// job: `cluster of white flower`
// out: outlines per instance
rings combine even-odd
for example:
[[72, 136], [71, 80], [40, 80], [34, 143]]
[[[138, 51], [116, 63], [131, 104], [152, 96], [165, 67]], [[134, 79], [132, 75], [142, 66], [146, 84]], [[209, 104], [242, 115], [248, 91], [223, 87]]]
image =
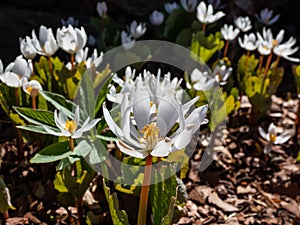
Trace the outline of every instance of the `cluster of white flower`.
[[[116, 77], [114, 79], [122, 88], [119, 93], [111, 92], [108, 98], [119, 103], [121, 107], [121, 128], [114, 121], [104, 103], [103, 110], [105, 119], [113, 133], [119, 138], [117, 145], [122, 152], [138, 158], [144, 158], [149, 155], [160, 157], [165, 157], [171, 152], [181, 149], [188, 145], [193, 135], [199, 128], [201, 124], [208, 122], [205, 118], [207, 106], [202, 106], [193, 110], [190, 109], [198, 99], [197, 97], [183, 104], [182, 101], [183, 90], [179, 88], [181, 81], [175, 78], [171, 81], [170, 73], [166, 74], [162, 80], [160, 72], [155, 76], [148, 71], [145, 71], [134, 79], [135, 75], [135, 71], [128, 67], [126, 69], [126, 80], [124, 81]], [[177, 122], [180, 126], [172, 135], [167, 135]]]
[[136, 39], [137, 39], [143, 36], [147, 30], [146, 25], [145, 23], [140, 23], [138, 24], [136, 20], [132, 21], [130, 25], [127, 29], [128, 31], [123, 30], [121, 33], [121, 40], [122, 44], [125, 49], [129, 49], [133, 47]]
[[[83, 49], [87, 42], [87, 36], [83, 27], [79, 28], [75, 28], [70, 24], [67, 26], [63, 26], [62, 28], [58, 28], [56, 32], [56, 40], [51, 28], [48, 28], [42, 25], [39, 29], [39, 33], [38, 37], [33, 29], [32, 36], [26, 36], [24, 39], [20, 37], [20, 50], [22, 55], [16, 57], [15, 61], [9, 64], [3, 72], [3, 63], [0, 59], [0, 80], [8, 86], [13, 87], [19, 87], [23, 86], [23, 90], [41, 90], [42, 88], [40, 84], [37, 85], [38, 81], [29, 81], [33, 71], [32, 61], [36, 56], [37, 54], [50, 57], [56, 53], [59, 48], [75, 57], [77, 63], [84, 62], [87, 69], [94, 67], [96, 68], [102, 61], [102, 51], [99, 56], [96, 49], [94, 49], [92, 56], [88, 58], [88, 48]], [[72, 69], [74, 65], [74, 62], [69, 62], [65, 65], [68, 69]], [[32, 92], [26, 91], [27, 94]]]
[[260, 54], [263, 55], [269, 55], [273, 53], [279, 57], [282, 57], [288, 60], [295, 62], [300, 62], [300, 59], [292, 57], [289, 56], [293, 54], [298, 50], [298, 47], [293, 47], [296, 43], [296, 39], [292, 37], [290, 37], [288, 41], [284, 42], [283, 41], [284, 34], [284, 30], [281, 30], [274, 39], [271, 29], [266, 29], [264, 26], [262, 33], [263, 34], [257, 33], [257, 37], [254, 33], [250, 33], [249, 35], [245, 34], [243, 39], [240, 38], [238, 39], [240, 46], [248, 51], [253, 51], [257, 49]]

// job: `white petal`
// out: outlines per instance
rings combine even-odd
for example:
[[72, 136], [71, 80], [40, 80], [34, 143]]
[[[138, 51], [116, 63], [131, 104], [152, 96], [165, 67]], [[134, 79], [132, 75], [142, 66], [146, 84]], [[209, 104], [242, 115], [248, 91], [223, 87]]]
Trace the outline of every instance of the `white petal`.
[[262, 129], [264, 128], [258, 127], [258, 130], [260, 134], [265, 140], [270, 141], [269, 135]]
[[160, 131], [160, 137], [164, 137], [170, 130], [173, 127], [179, 116], [179, 104], [175, 99], [173, 96], [167, 96], [163, 98], [162, 98], [158, 107], [157, 122], [157, 127], [159, 127]]
[[289, 140], [292, 136], [289, 132], [285, 131], [285, 132], [278, 136], [277, 137], [275, 142], [273, 143], [276, 144], [282, 144]]
[[10, 72], [5, 72], [1, 77], [1, 81], [7, 85], [7, 86], [12, 87], [16, 87], [16, 88], [21, 86], [20, 78], [17, 74]]
[[65, 130], [61, 130], [61, 132], [58, 132], [56, 129], [56, 131], [51, 129], [50, 127], [43, 125], [43, 128], [50, 134], [56, 136], [63, 136], [68, 137], [72, 135], [67, 131]]
[[180, 150], [185, 147], [189, 144], [191, 140], [193, 135], [194, 125], [192, 124], [188, 125], [187, 125], [185, 129], [177, 136], [173, 139], [173, 143], [174, 143], [173, 147], [173, 151]]
[[164, 157], [168, 156], [172, 149], [172, 142], [169, 138], [165, 138], [165, 139], [157, 143], [157, 144], [150, 154], [153, 156], [158, 157]]
[[137, 88], [134, 94], [133, 105], [133, 112], [134, 118], [137, 124], [138, 128], [138, 130], [142, 130], [143, 127], [147, 124], [149, 124], [150, 110], [150, 100], [149, 95], [145, 88], [143, 87], [137, 87]]
[[144, 158], [149, 155], [149, 153], [145, 151], [140, 151], [136, 150], [128, 145], [121, 141], [116, 141], [117, 145], [121, 152], [122, 152], [131, 156], [138, 158]]
[[111, 116], [108, 110], [107, 110], [105, 102], [103, 104], [103, 114], [106, 121], [108, 125], [111, 130], [117, 137], [122, 138], [124, 137], [124, 133], [123, 132], [114, 121]]
[[269, 154], [271, 152], [272, 148], [272, 143], [269, 142], [264, 148], [264, 154]]

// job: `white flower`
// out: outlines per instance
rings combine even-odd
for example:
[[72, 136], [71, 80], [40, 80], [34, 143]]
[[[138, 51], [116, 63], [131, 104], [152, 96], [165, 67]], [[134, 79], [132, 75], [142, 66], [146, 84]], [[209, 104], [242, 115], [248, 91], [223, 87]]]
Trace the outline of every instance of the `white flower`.
[[82, 29], [75, 28], [74, 29], [72, 25], [68, 25], [68, 27], [63, 26], [62, 28], [58, 28], [56, 36], [57, 36], [57, 40], [59, 47], [70, 54], [74, 54], [77, 52], [81, 49], [85, 47], [87, 40], [87, 36], [85, 31], [83, 27], [80, 28]]
[[251, 33], [248, 35], [246, 34], [245, 33], [243, 41], [239, 36], [238, 41], [240, 45], [240, 46], [248, 51], [253, 51], [258, 47], [259, 43], [256, 39], [256, 38], [255, 34]]
[[210, 5], [206, 6], [205, 2], [203, 1], [198, 5], [197, 10], [197, 19], [202, 23], [206, 24], [213, 23], [218, 20], [224, 16], [225, 16], [225, 12], [224, 14], [222, 11], [220, 11], [215, 14], [214, 14], [212, 5]]
[[66, 26], [71, 25], [74, 27], [77, 27], [78, 25], [78, 21], [79, 23], [78, 19], [73, 18], [75, 17], [70, 16], [67, 20], [61, 19], [61, 24], [66, 27]]
[[10, 63], [6, 68], [3, 74], [1, 75], [0, 76], [0, 80], [8, 86], [13, 87], [20, 87], [22, 86], [23, 78], [28, 78], [31, 76], [32, 72], [31, 64], [26, 60], [24, 59], [22, 55], [21, 55], [17, 57], [14, 62]]
[[39, 93], [39, 91], [42, 91], [43, 89], [40, 83], [36, 80], [34, 80], [28, 81], [26, 77], [23, 81], [22, 87], [24, 92], [28, 94], [32, 97], [37, 97]]
[[91, 68], [92, 66], [97, 67], [98, 67], [103, 60], [103, 53], [102, 51], [98, 57], [98, 54], [97, 49], [94, 49], [93, 53], [89, 58], [88, 56], [88, 52], [89, 50], [87, 46], [85, 49], [80, 49], [77, 53], [76, 52], [75, 59], [77, 63], [81, 63], [84, 62], [87, 69]]
[[[129, 93], [125, 94], [122, 100], [121, 107], [121, 117], [122, 119], [120, 128], [114, 121], [104, 103], [103, 109], [104, 117], [111, 130], [119, 139], [116, 144], [122, 152], [131, 156], [139, 158], [144, 158], [150, 155], [158, 157], [164, 157], [169, 155], [169, 153], [183, 148], [188, 145], [193, 135], [204, 121], [207, 109], [207, 106], [198, 107], [187, 116], [187, 113], [193, 104], [185, 103], [189, 106], [185, 108], [179, 100], [175, 97], [174, 93], [165, 96], [161, 98], [158, 105], [151, 101], [150, 93], [145, 85], [140, 81], [138, 81], [133, 94], [132, 101], [129, 100]], [[179, 124], [179, 128], [171, 136], [166, 136], [177, 121]], [[158, 110], [151, 110], [154, 106]], [[190, 101], [194, 103], [194, 99]]]
[[280, 16], [280, 14], [275, 15], [272, 19], [273, 14], [273, 10], [268, 10], [270, 9], [266, 8], [260, 11], [260, 15], [258, 16], [256, 13], [256, 18], [262, 23], [266, 25], [271, 25], [277, 21], [278, 21], [278, 20]]
[[53, 28], [48, 28], [48, 30], [45, 26], [41, 25], [39, 29], [39, 38], [37, 38], [37, 37], [34, 30], [32, 32], [32, 41], [33, 45], [38, 53], [41, 55], [51, 56], [58, 50], [58, 46], [53, 34], [52, 29]]
[[164, 14], [156, 10], [152, 12], [149, 17], [150, 23], [153, 25], [158, 26], [162, 24], [164, 20]]
[[27, 37], [23, 39], [21, 37], [19, 38], [20, 46], [20, 50], [23, 56], [28, 59], [32, 59], [35, 58], [37, 52], [36, 51], [36, 50], [33, 45], [32, 40], [29, 36], [25, 36]]
[[238, 28], [233, 29], [233, 25], [228, 26], [226, 23], [221, 29], [221, 32], [224, 39], [230, 41], [234, 40], [238, 35], [240, 31]]
[[221, 85], [225, 85], [227, 82], [228, 77], [231, 75], [233, 69], [231, 67], [227, 68], [226, 65], [222, 64], [224, 65], [217, 65], [214, 69], [213, 73], [215, 77], [215, 80]]
[[125, 47], [123, 48], [127, 50], [133, 47], [135, 43], [135, 41], [132, 36], [125, 31], [122, 31], [121, 34], [121, 41], [123, 47]]
[[168, 2], [164, 4], [164, 7], [167, 13], [170, 14], [174, 11], [172, 10], [174, 10], [179, 8], [179, 6], [176, 2], [170, 3]]
[[235, 26], [239, 28], [242, 32], [245, 32], [251, 29], [252, 28], [251, 21], [248, 16], [246, 17], [239, 17], [234, 20], [234, 22]]
[[198, 0], [180, 0], [181, 5], [185, 11], [190, 12], [191, 12], [195, 11], [196, 5], [197, 7]]
[[96, 8], [98, 13], [101, 18], [105, 18], [107, 15], [107, 5], [105, 1], [103, 2], [98, 2]]
[[260, 54], [264, 55], [268, 55], [272, 52], [273, 48], [277, 46], [282, 42], [284, 35], [284, 30], [282, 29], [277, 35], [275, 39], [274, 38], [271, 29], [266, 29], [264, 26], [262, 35], [259, 33], [257, 33], [257, 36], [259, 41], [259, 45], [258, 50]]
[[81, 126], [80, 123], [80, 113], [79, 106], [77, 106], [75, 110], [74, 117], [75, 118], [70, 119], [61, 111], [57, 112], [57, 110], [54, 111], [54, 115], [55, 123], [57, 127], [59, 130], [49, 126], [44, 125], [43, 127], [48, 133], [57, 136], [73, 137], [74, 139], [82, 137], [83, 133], [90, 130], [94, 127], [96, 126], [100, 119], [95, 119], [91, 121], [90, 122], [90, 117], [87, 118]]
[[129, 29], [132, 36], [133, 37], [137, 39], [138, 38], [139, 38], [144, 35], [146, 31], [146, 27], [145, 23], [141, 23], [137, 24], [138, 23], [134, 20], [130, 25], [130, 29]]
[[282, 135], [277, 136], [277, 130], [276, 132], [277, 127], [272, 123], [271, 123], [268, 128], [268, 133], [267, 133], [262, 129], [264, 128], [259, 127], [258, 130], [260, 134], [264, 139], [268, 141], [268, 144], [265, 146], [264, 151], [265, 154], [269, 154], [271, 152], [273, 143], [274, 144], [282, 144], [289, 140], [291, 137], [291, 135], [286, 131], [281, 134]]
[[206, 72], [208, 71], [205, 71], [203, 72], [197, 69], [194, 69], [191, 74], [190, 77], [190, 79], [193, 84], [193, 88], [198, 91], [207, 91], [212, 89], [213, 88], [218, 86], [216, 79], [215, 79]]
[[296, 62], [300, 62], [300, 59], [298, 58], [290, 57], [290, 55], [291, 55], [298, 51], [299, 47], [292, 48], [294, 47], [292, 46], [296, 44], [296, 39], [292, 38], [294, 37], [289, 37], [291, 38], [286, 42], [274, 47], [273, 51], [276, 55], [284, 58], [291, 61]]

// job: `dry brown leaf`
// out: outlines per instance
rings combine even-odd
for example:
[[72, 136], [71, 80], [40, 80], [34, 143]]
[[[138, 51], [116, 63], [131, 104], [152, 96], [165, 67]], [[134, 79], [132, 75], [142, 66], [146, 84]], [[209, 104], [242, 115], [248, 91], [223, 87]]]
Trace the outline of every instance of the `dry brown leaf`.
[[223, 210], [223, 211], [228, 212], [234, 212], [239, 211], [239, 209], [227, 203], [220, 198], [216, 192], [214, 192], [210, 194], [208, 198], [208, 202], [209, 202], [215, 205]]

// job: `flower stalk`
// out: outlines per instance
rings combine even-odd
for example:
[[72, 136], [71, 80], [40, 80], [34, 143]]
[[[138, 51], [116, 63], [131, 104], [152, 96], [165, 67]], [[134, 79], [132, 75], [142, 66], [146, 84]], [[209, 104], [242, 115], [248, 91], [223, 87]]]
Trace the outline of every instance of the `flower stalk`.
[[229, 40], [227, 40], [225, 45], [224, 52], [223, 58], [224, 57], [228, 56], [227, 55], [227, 54], [229, 47]]
[[150, 155], [149, 154], [146, 158], [146, 163], [144, 172], [143, 185], [141, 189], [140, 199], [138, 217], [138, 225], [146, 225], [147, 208], [148, 202], [148, 198], [150, 181], [151, 177], [152, 161], [152, 156]]
[[259, 59], [259, 65], [257, 74], [259, 77], [261, 70], [262, 66], [264, 57], [264, 55], [261, 55]]
[[267, 77], [268, 72], [270, 65], [273, 54], [274, 53], [270, 53], [270, 54], [267, 60], [264, 72], [264, 79], [268, 78]]
[[250, 53], [250, 51], [248, 50], [246, 55], [246, 59], [244, 67], [244, 74], [246, 74], [246, 72], [248, 65]]

